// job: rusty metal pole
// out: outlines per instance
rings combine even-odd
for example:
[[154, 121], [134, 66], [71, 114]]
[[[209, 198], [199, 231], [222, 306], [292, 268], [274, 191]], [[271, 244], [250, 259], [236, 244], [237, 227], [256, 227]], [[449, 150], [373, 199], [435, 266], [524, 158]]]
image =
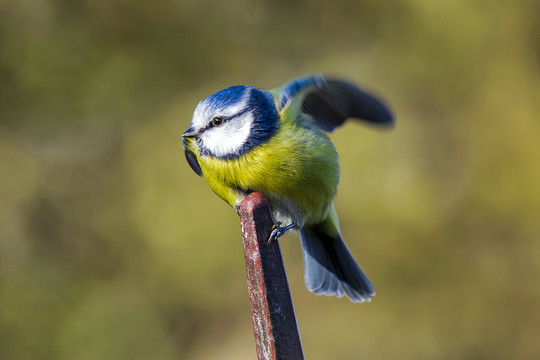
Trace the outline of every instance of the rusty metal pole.
[[278, 240], [267, 246], [267, 241], [273, 225], [273, 221], [269, 205], [263, 195], [259, 193], [251, 193], [242, 201], [237, 210], [241, 218], [244, 250], [248, 288], [252, 314], [253, 327], [255, 338], [257, 355], [259, 360], [291, 360], [304, 359], [300, 338]]

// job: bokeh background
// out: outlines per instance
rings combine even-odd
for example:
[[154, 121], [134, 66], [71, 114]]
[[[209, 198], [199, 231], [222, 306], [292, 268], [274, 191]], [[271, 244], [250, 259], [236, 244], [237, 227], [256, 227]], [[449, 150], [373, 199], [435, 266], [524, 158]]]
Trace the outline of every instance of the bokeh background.
[[307, 359], [539, 359], [540, 355], [540, 5], [539, 1], [406, 0], [392, 3], [373, 0], [274, 1], [6, 0], [0, 1], [0, 359], [255, 359], [238, 216], [186, 165], [179, 137], [190, 121], [196, 103], [209, 94], [236, 83], [272, 88], [300, 75], [317, 72], [349, 78], [388, 100], [397, 115], [397, 127], [385, 132], [354, 122], [331, 135], [341, 155], [342, 179], [336, 202], [345, 240], [376, 287], [377, 295], [370, 304], [353, 304], [344, 299], [318, 297], [305, 290], [299, 238], [289, 234], [280, 240]]

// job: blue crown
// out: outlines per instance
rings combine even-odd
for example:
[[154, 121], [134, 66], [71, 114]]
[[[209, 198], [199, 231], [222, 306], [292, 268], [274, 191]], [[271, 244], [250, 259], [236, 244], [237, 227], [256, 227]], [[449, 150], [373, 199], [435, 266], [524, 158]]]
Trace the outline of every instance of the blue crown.
[[241, 85], [237, 85], [222, 90], [218, 92], [207, 97], [203, 102], [206, 106], [208, 111], [210, 111], [214, 113], [219, 111], [233, 106], [240, 102], [245, 94], [253, 88], [249, 86]]

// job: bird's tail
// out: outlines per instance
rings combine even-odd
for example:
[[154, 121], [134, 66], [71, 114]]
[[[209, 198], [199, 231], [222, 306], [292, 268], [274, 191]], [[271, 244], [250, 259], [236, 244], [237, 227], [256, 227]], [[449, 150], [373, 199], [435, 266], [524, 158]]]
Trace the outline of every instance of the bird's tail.
[[313, 228], [305, 227], [300, 232], [303, 251], [305, 283], [308, 289], [318, 295], [334, 295], [338, 297], [346, 295], [354, 302], [359, 302], [370, 301], [372, 296], [376, 294], [372, 285], [360, 268], [349, 251], [340, 234], [336, 232], [337, 236], [331, 236], [318, 227]]

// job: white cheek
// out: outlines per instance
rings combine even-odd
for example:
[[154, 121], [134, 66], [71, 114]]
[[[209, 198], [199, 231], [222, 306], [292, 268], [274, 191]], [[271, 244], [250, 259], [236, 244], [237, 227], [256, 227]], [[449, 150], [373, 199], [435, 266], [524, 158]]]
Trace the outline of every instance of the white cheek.
[[201, 137], [204, 147], [216, 156], [221, 157], [237, 153], [246, 142], [250, 134], [251, 126], [253, 122], [253, 115], [249, 112], [248, 112], [231, 120], [225, 123], [223, 126], [210, 129], [204, 132]]

